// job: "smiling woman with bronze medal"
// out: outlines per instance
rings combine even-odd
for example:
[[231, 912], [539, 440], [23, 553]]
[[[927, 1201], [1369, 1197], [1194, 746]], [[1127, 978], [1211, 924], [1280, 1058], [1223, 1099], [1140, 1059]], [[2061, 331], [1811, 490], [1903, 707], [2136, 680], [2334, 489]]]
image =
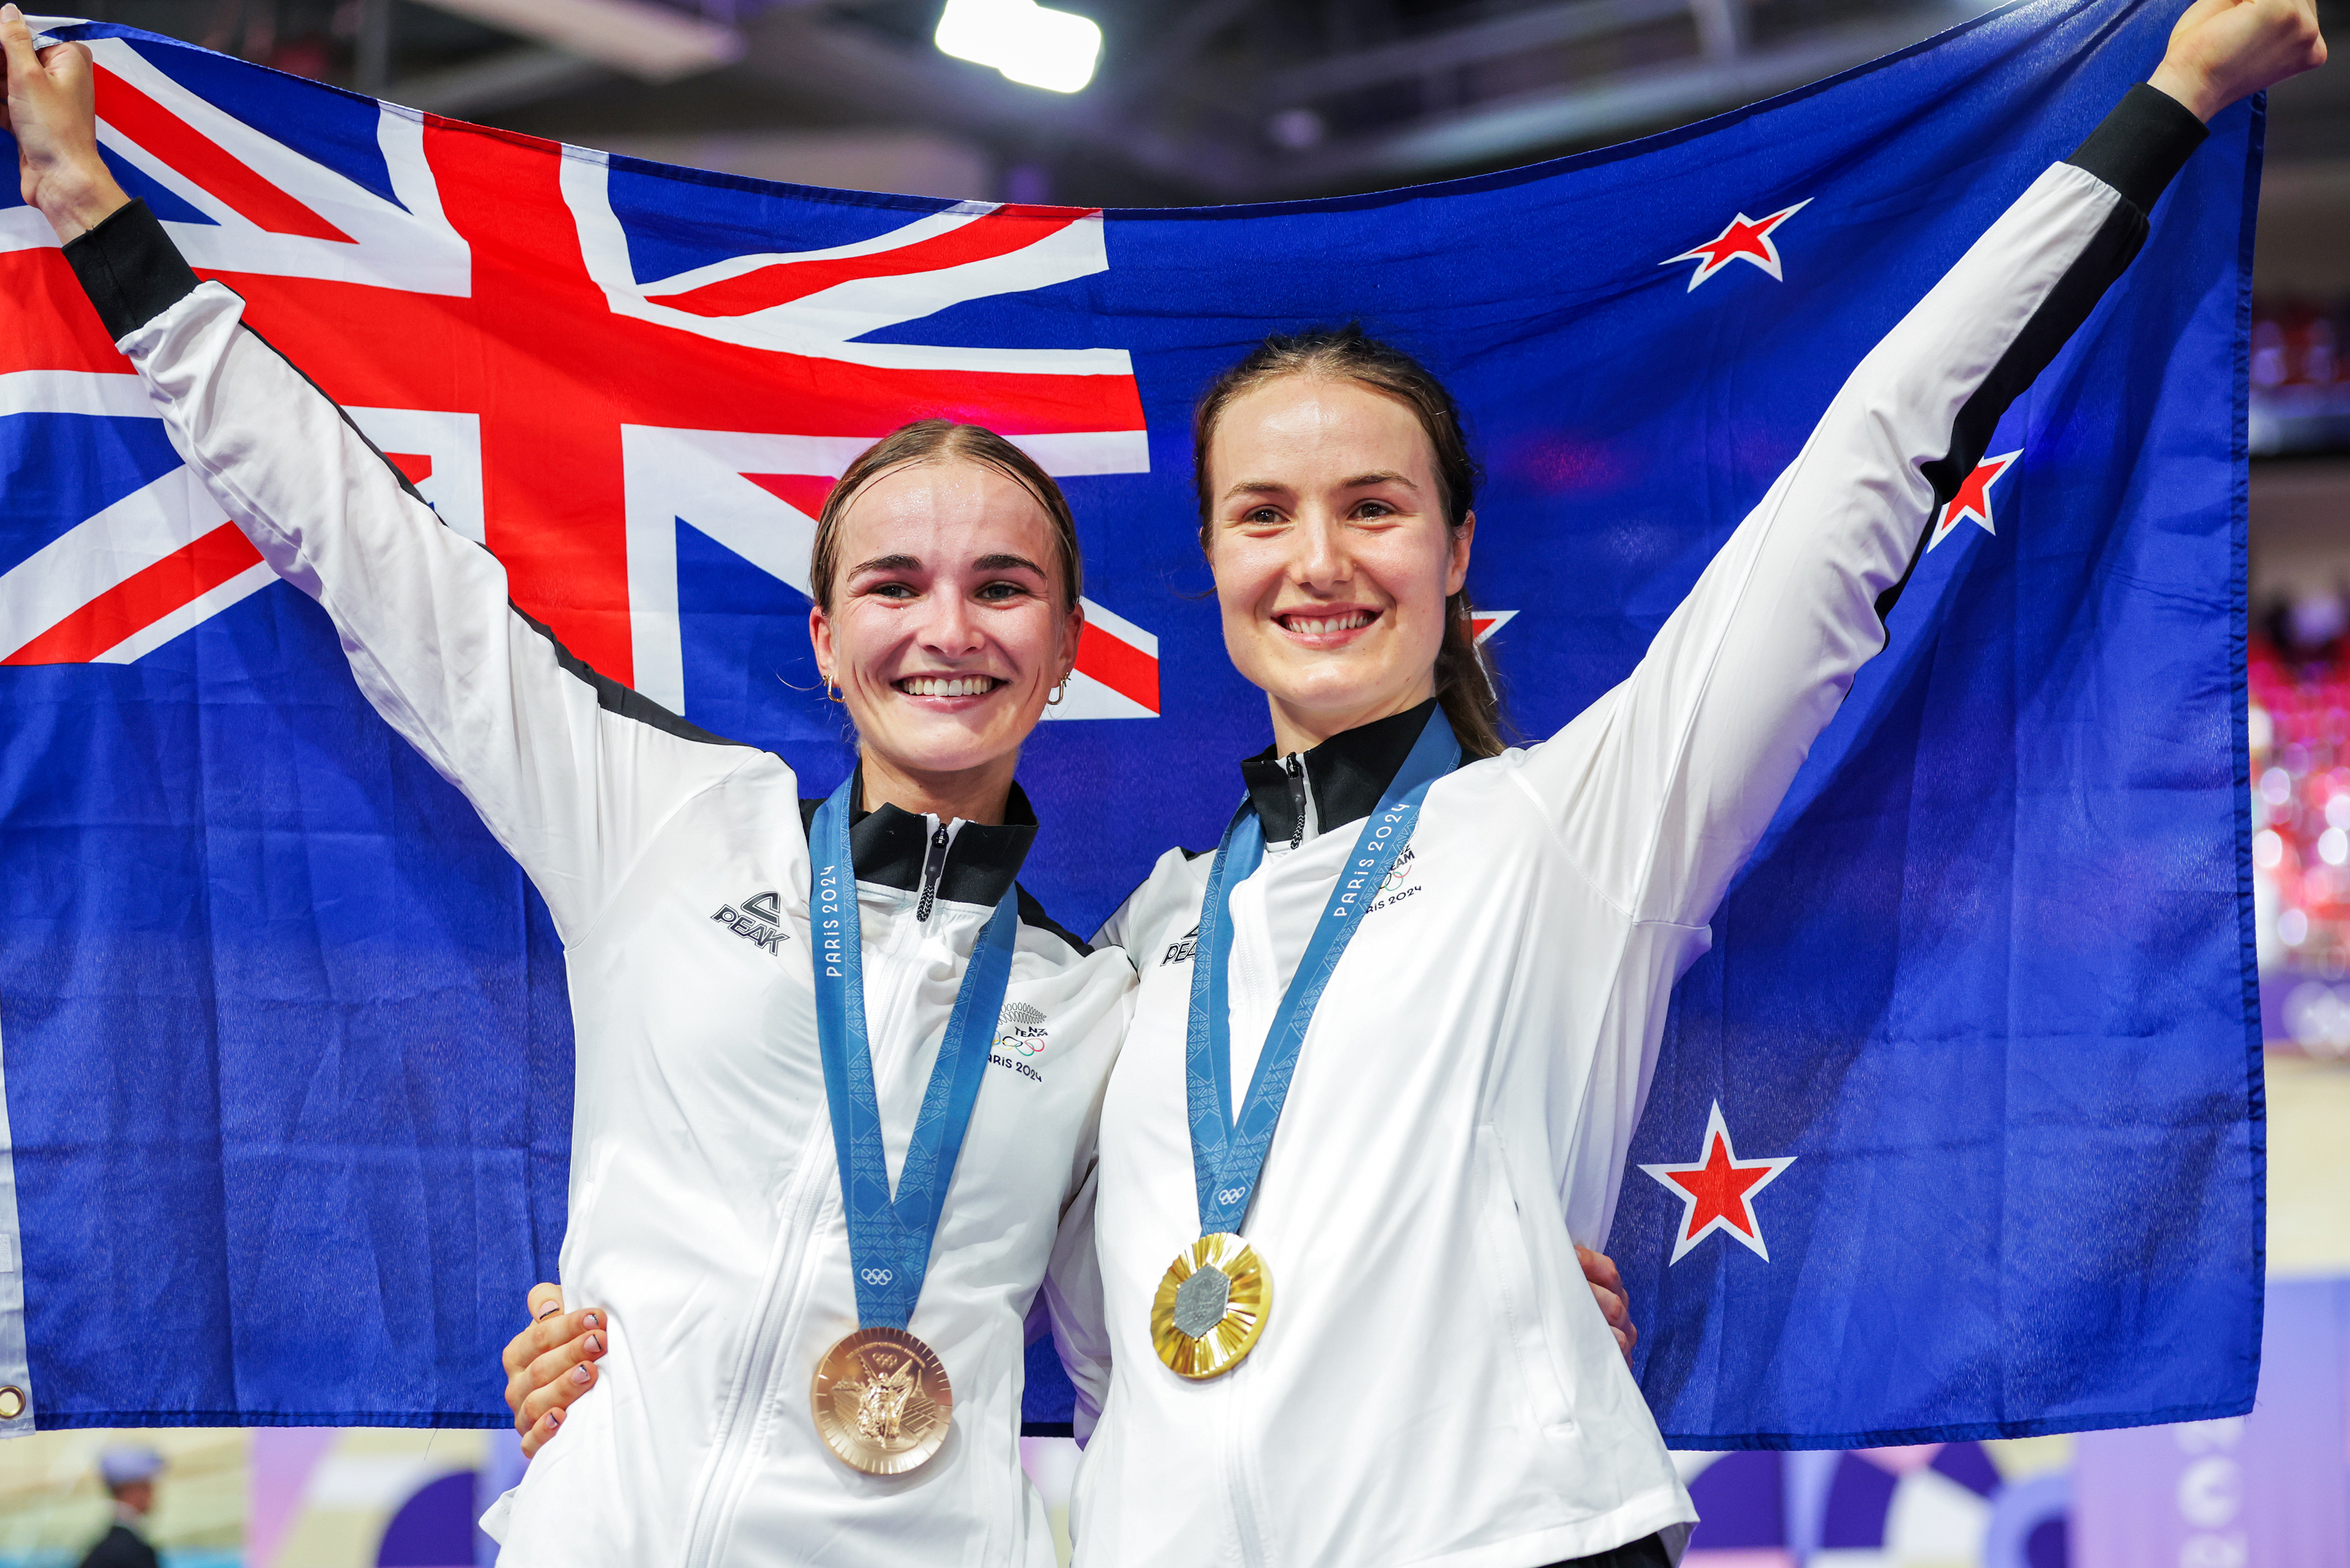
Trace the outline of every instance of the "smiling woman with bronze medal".
[[[854, 462], [828, 497], [813, 546], [810, 634], [819, 673], [857, 725], [859, 766], [821, 803], [784, 794], [781, 823], [723, 801], [711, 815], [759, 836], [770, 860], [741, 846], [698, 854], [692, 871], [713, 884], [676, 927], [743, 971], [736, 995], [682, 1001], [721, 1034], [699, 1066], [660, 1056], [623, 1102], [667, 1137], [656, 1168], [628, 1150], [599, 1159], [583, 1131], [574, 1161], [596, 1173], [576, 1203], [565, 1281], [582, 1310], [564, 1314], [552, 1286], [533, 1293], [553, 1310], [510, 1347], [508, 1370], [527, 1449], [543, 1452], [494, 1523], [521, 1560], [754, 1564], [962, 1560], [974, 1541], [1003, 1568], [1049, 1568], [1054, 1548], [1018, 1460], [1019, 1404], [1028, 1307], [1040, 1298], [1073, 1354], [1095, 1335], [1088, 1227], [1092, 1111], [1116, 1046], [1132, 971], [1119, 953], [1093, 954], [1049, 922], [1014, 880], [1036, 829], [1013, 774], [1022, 743], [1066, 677], [1080, 622], [1075, 533], [1059, 491], [1019, 450], [983, 430], [933, 421], [901, 430]], [[741, 1173], [681, 1205], [671, 1198], [729, 1127]], [[1030, 1071], [1012, 1073], [994, 1045], [1006, 1020], [1020, 1020]], [[615, 1096], [582, 1092], [583, 1114], [611, 1115]], [[698, 1274], [650, 1259], [702, 1255]], [[680, 1096], [696, 1096], [690, 1118], [669, 1115]], [[619, 1534], [588, 1540], [578, 1519]], [[712, 983], [699, 949], [695, 987]]]

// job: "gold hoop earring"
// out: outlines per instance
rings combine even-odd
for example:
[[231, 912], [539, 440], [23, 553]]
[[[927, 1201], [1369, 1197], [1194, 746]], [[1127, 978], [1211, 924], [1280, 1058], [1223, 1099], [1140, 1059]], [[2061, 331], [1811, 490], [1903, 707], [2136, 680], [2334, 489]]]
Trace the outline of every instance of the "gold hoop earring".
[[1059, 705], [1065, 698], [1070, 677], [1065, 677], [1056, 685], [1052, 695], [1047, 698], [1046, 702], [1047, 706]]
[[827, 671], [820, 672], [820, 679], [824, 683], [827, 700], [837, 705], [841, 702], [840, 690], [835, 682], [832, 674]]

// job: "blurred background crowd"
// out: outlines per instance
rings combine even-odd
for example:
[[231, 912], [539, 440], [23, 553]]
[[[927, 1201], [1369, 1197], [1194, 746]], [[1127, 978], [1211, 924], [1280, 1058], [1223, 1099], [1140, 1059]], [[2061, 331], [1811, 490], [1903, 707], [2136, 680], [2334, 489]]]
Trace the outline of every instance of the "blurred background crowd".
[[[1856, 66], [1991, 7], [1981, 0], [104, 0], [83, 11], [433, 111], [600, 149], [756, 178], [958, 198], [1123, 207], [1336, 195], [1512, 166], [1669, 128]], [[2350, 1568], [2350, 67], [2292, 81], [2271, 102], [2251, 334], [2248, 752], [2262, 982], [2271, 1058], [2271, 1328], [2261, 1408], [2244, 1422], [1848, 1454], [1683, 1456], [1703, 1511], [1689, 1568]], [[0, 1568], [66, 1568], [120, 1521], [177, 1568], [451, 1568], [492, 1559], [473, 1517], [521, 1468], [511, 1437], [480, 1432], [195, 1430], [47, 1433], [0, 1446]], [[1041, 1438], [1027, 1445], [1032, 1469], [1061, 1514], [1075, 1452]], [[130, 1510], [109, 1477], [145, 1469], [152, 1457], [151, 1508]], [[2337, 51], [2350, 36], [2350, 0], [2320, 5]]]

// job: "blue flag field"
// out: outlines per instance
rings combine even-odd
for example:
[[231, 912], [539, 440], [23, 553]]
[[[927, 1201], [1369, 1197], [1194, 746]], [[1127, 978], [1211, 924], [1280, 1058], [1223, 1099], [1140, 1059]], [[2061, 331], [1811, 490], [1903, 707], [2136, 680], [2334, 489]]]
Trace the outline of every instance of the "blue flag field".
[[[586, 659], [713, 732], [777, 751], [822, 795], [853, 758], [806, 642], [810, 521], [843, 461], [902, 420], [945, 412], [997, 425], [1063, 476], [1082, 531], [1090, 624], [1065, 722], [1042, 726], [1021, 770], [1044, 826], [1023, 880], [1066, 927], [1092, 930], [1170, 844], [1212, 845], [1268, 732], [1263, 698], [1230, 668], [1196, 535], [1188, 413], [1202, 386], [1268, 332], [1356, 320], [1421, 358], [1458, 391], [1486, 470], [1470, 587], [1517, 728], [1538, 740], [1622, 679], [1713, 553], [1794, 456], [1849, 370], [2047, 165], [2064, 157], [2160, 57], [2176, 4], [2027, 0], [1827, 83], [1664, 136], [1523, 170], [1393, 192], [1282, 205], [1090, 213], [782, 187], [588, 153], [431, 118], [117, 26], [45, 19], [94, 47], [106, 155], [200, 270], [246, 295], [251, 322], [327, 389], [455, 526], [506, 560], [517, 601]], [[1889, 649], [1866, 668], [1714, 922], [1714, 947], [1681, 983], [1610, 1237], [1642, 1331], [1637, 1370], [1668, 1440], [1680, 1447], [1866, 1447], [2204, 1418], [2250, 1407], [2262, 1332], [2263, 1147], [2244, 733], [2246, 356], [2261, 107], [2228, 110], [2165, 198], [2136, 264], [2000, 427], [1891, 612]], [[542, 905], [467, 806], [361, 700], [324, 613], [271, 573], [182, 468], [38, 218], [9, 186], [0, 235], [0, 1429], [161, 1424], [505, 1425], [497, 1356], [564, 1238], [573, 1076], [563, 958]], [[1045, 1344], [1031, 1355], [1030, 1420], [1066, 1421], [1069, 1391]]]

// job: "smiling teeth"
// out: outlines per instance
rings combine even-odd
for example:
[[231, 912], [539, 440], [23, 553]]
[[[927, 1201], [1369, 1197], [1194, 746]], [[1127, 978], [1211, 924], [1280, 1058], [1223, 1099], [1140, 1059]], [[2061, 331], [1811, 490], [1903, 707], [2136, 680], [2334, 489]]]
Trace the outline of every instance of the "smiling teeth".
[[1356, 629], [1369, 625], [1373, 618], [1369, 612], [1356, 612], [1343, 617], [1322, 618], [1290, 617], [1286, 623], [1292, 630], [1301, 635], [1321, 635]]
[[932, 697], [960, 697], [983, 695], [996, 683], [989, 677], [980, 676], [955, 678], [910, 678], [899, 683], [900, 689], [910, 695]]

